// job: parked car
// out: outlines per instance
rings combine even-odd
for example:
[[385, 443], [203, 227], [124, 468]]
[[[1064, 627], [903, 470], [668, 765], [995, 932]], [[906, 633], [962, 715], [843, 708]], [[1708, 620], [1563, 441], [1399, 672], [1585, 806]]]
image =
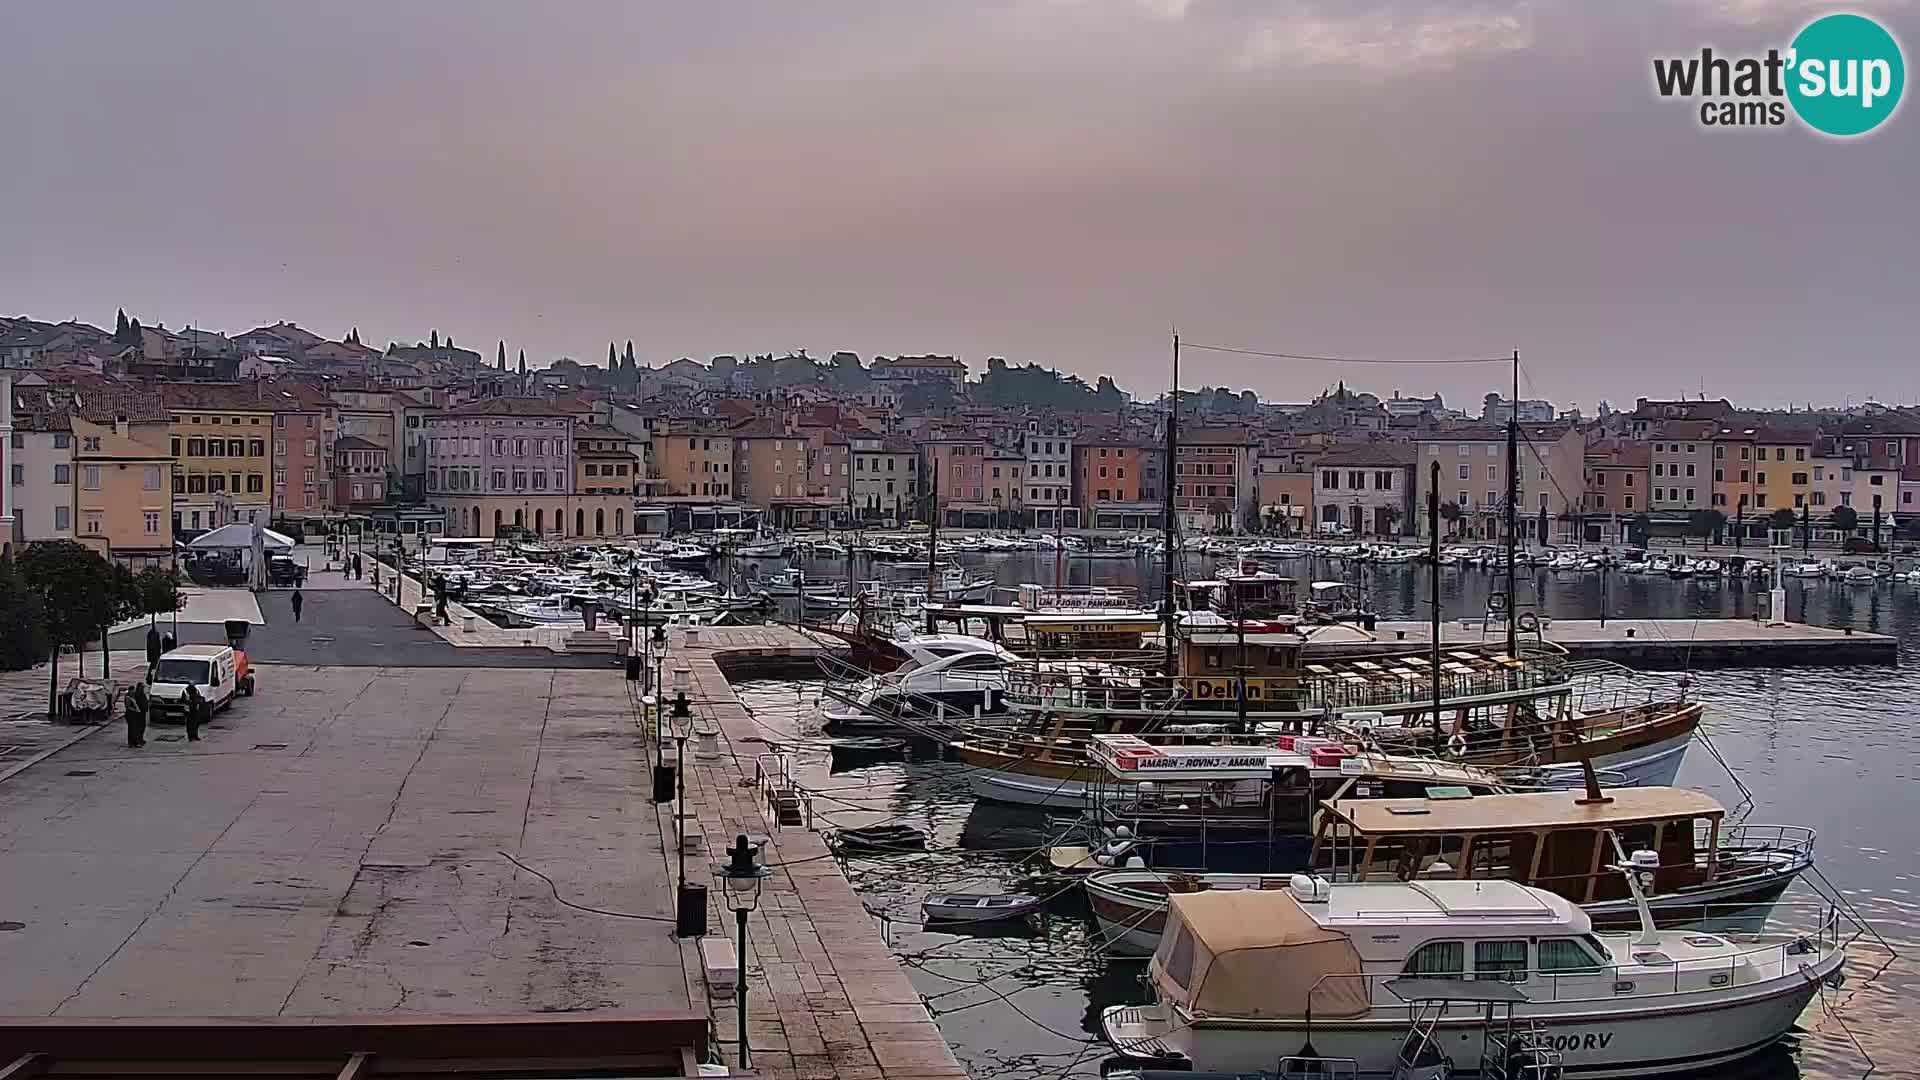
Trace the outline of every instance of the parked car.
[[1871, 554], [1878, 553], [1882, 550], [1881, 546], [1877, 545], [1869, 537], [1849, 537], [1843, 544], [1843, 554]]

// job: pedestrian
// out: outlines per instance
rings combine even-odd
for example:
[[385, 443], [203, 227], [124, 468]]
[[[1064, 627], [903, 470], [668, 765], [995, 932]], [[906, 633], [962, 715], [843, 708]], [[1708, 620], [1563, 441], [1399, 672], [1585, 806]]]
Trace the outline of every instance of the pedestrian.
[[144, 681], [135, 683], [128, 693], [125, 708], [125, 718], [127, 726], [127, 745], [131, 748], [139, 748], [144, 746], [150, 699], [146, 689], [146, 685]]
[[437, 574], [432, 577], [432, 591], [435, 599], [437, 620], [444, 625], [448, 622], [447, 609], [447, 585], [443, 576]]
[[304, 603], [303, 596], [297, 584], [291, 596], [290, 602], [293, 614], [296, 623], [300, 622]]
[[357, 581], [364, 577], [364, 565], [362, 556], [357, 553], [353, 555], [353, 562], [354, 574]]
[[171, 631], [162, 634], [161, 645], [162, 655], [174, 651], [177, 646], [177, 642], [175, 637]]
[[188, 741], [199, 741], [199, 731], [202, 721], [202, 706], [205, 700], [200, 694], [195, 684], [188, 683], [184, 698], [186, 728]]
[[156, 626], [150, 624], [146, 637], [146, 651], [149, 674], [153, 672], [163, 651], [162, 646], [162, 638]]

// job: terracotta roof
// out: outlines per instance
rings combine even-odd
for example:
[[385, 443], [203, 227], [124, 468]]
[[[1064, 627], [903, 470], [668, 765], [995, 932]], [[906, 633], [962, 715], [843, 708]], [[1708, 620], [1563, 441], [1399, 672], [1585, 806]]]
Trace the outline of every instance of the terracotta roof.
[[161, 399], [167, 407], [176, 411], [191, 409], [246, 411], [272, 411], [273, 406], [266, 402], [258, 384], [161, 382], [156, 385]]
[[610, 426], [595, 424], [577, 424], [574, 430], [575, 438], [602, 439], [615, 439], [633, 441], [633, 437]]
[[1254, 445], [1257, 441], [1245, 427], [1208, 427], [1188, 428], [1184, 427], [1177, 434], [1178, 442], [1182, 445]]
[[486, 416], [548, 417], [564, 418], [573, 416], [574, 412], [560, 407], [542, 398], [500, 397], [479, 399], [448, 409], [443, 415], [449, 417]]
[[1379, 442], [1335, 447], [1316, 459], [1315, 465], [1334, 467], [1338, 466], [1377, 467], [1406, 466], [1414, 463], [1417, 455], [1413, 447], [1402, 443]]
[[343, 450], [364, 450], [385, 451], [386, 448], [377, 443], [357, 436], [348, 435], [336, 438], [333, 443], [333, 448], [336, 453]]

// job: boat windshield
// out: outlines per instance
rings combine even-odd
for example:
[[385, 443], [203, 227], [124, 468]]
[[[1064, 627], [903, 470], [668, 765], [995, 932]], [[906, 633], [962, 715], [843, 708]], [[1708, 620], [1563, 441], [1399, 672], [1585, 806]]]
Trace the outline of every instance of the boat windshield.
[[155, 676], [155, 682], [205, 685], [209, 685], [209, 663], [206, 659], [183, 658], [163, 658], [158, 661]]

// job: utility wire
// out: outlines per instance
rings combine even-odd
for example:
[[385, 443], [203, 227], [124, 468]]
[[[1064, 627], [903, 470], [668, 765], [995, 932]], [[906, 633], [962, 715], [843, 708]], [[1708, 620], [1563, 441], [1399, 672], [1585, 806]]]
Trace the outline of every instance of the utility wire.
[[1192, 349], [1280, 359], [1375, 365], [1410, 365], [1512, 364], [1512, 356], [1483, 358], [1437, 359], [1396, 359], [1349, 357], [1275, 352], [1228, 346], [1191, 343], [1183, 340], [1180, 344], [1182, 349]]

